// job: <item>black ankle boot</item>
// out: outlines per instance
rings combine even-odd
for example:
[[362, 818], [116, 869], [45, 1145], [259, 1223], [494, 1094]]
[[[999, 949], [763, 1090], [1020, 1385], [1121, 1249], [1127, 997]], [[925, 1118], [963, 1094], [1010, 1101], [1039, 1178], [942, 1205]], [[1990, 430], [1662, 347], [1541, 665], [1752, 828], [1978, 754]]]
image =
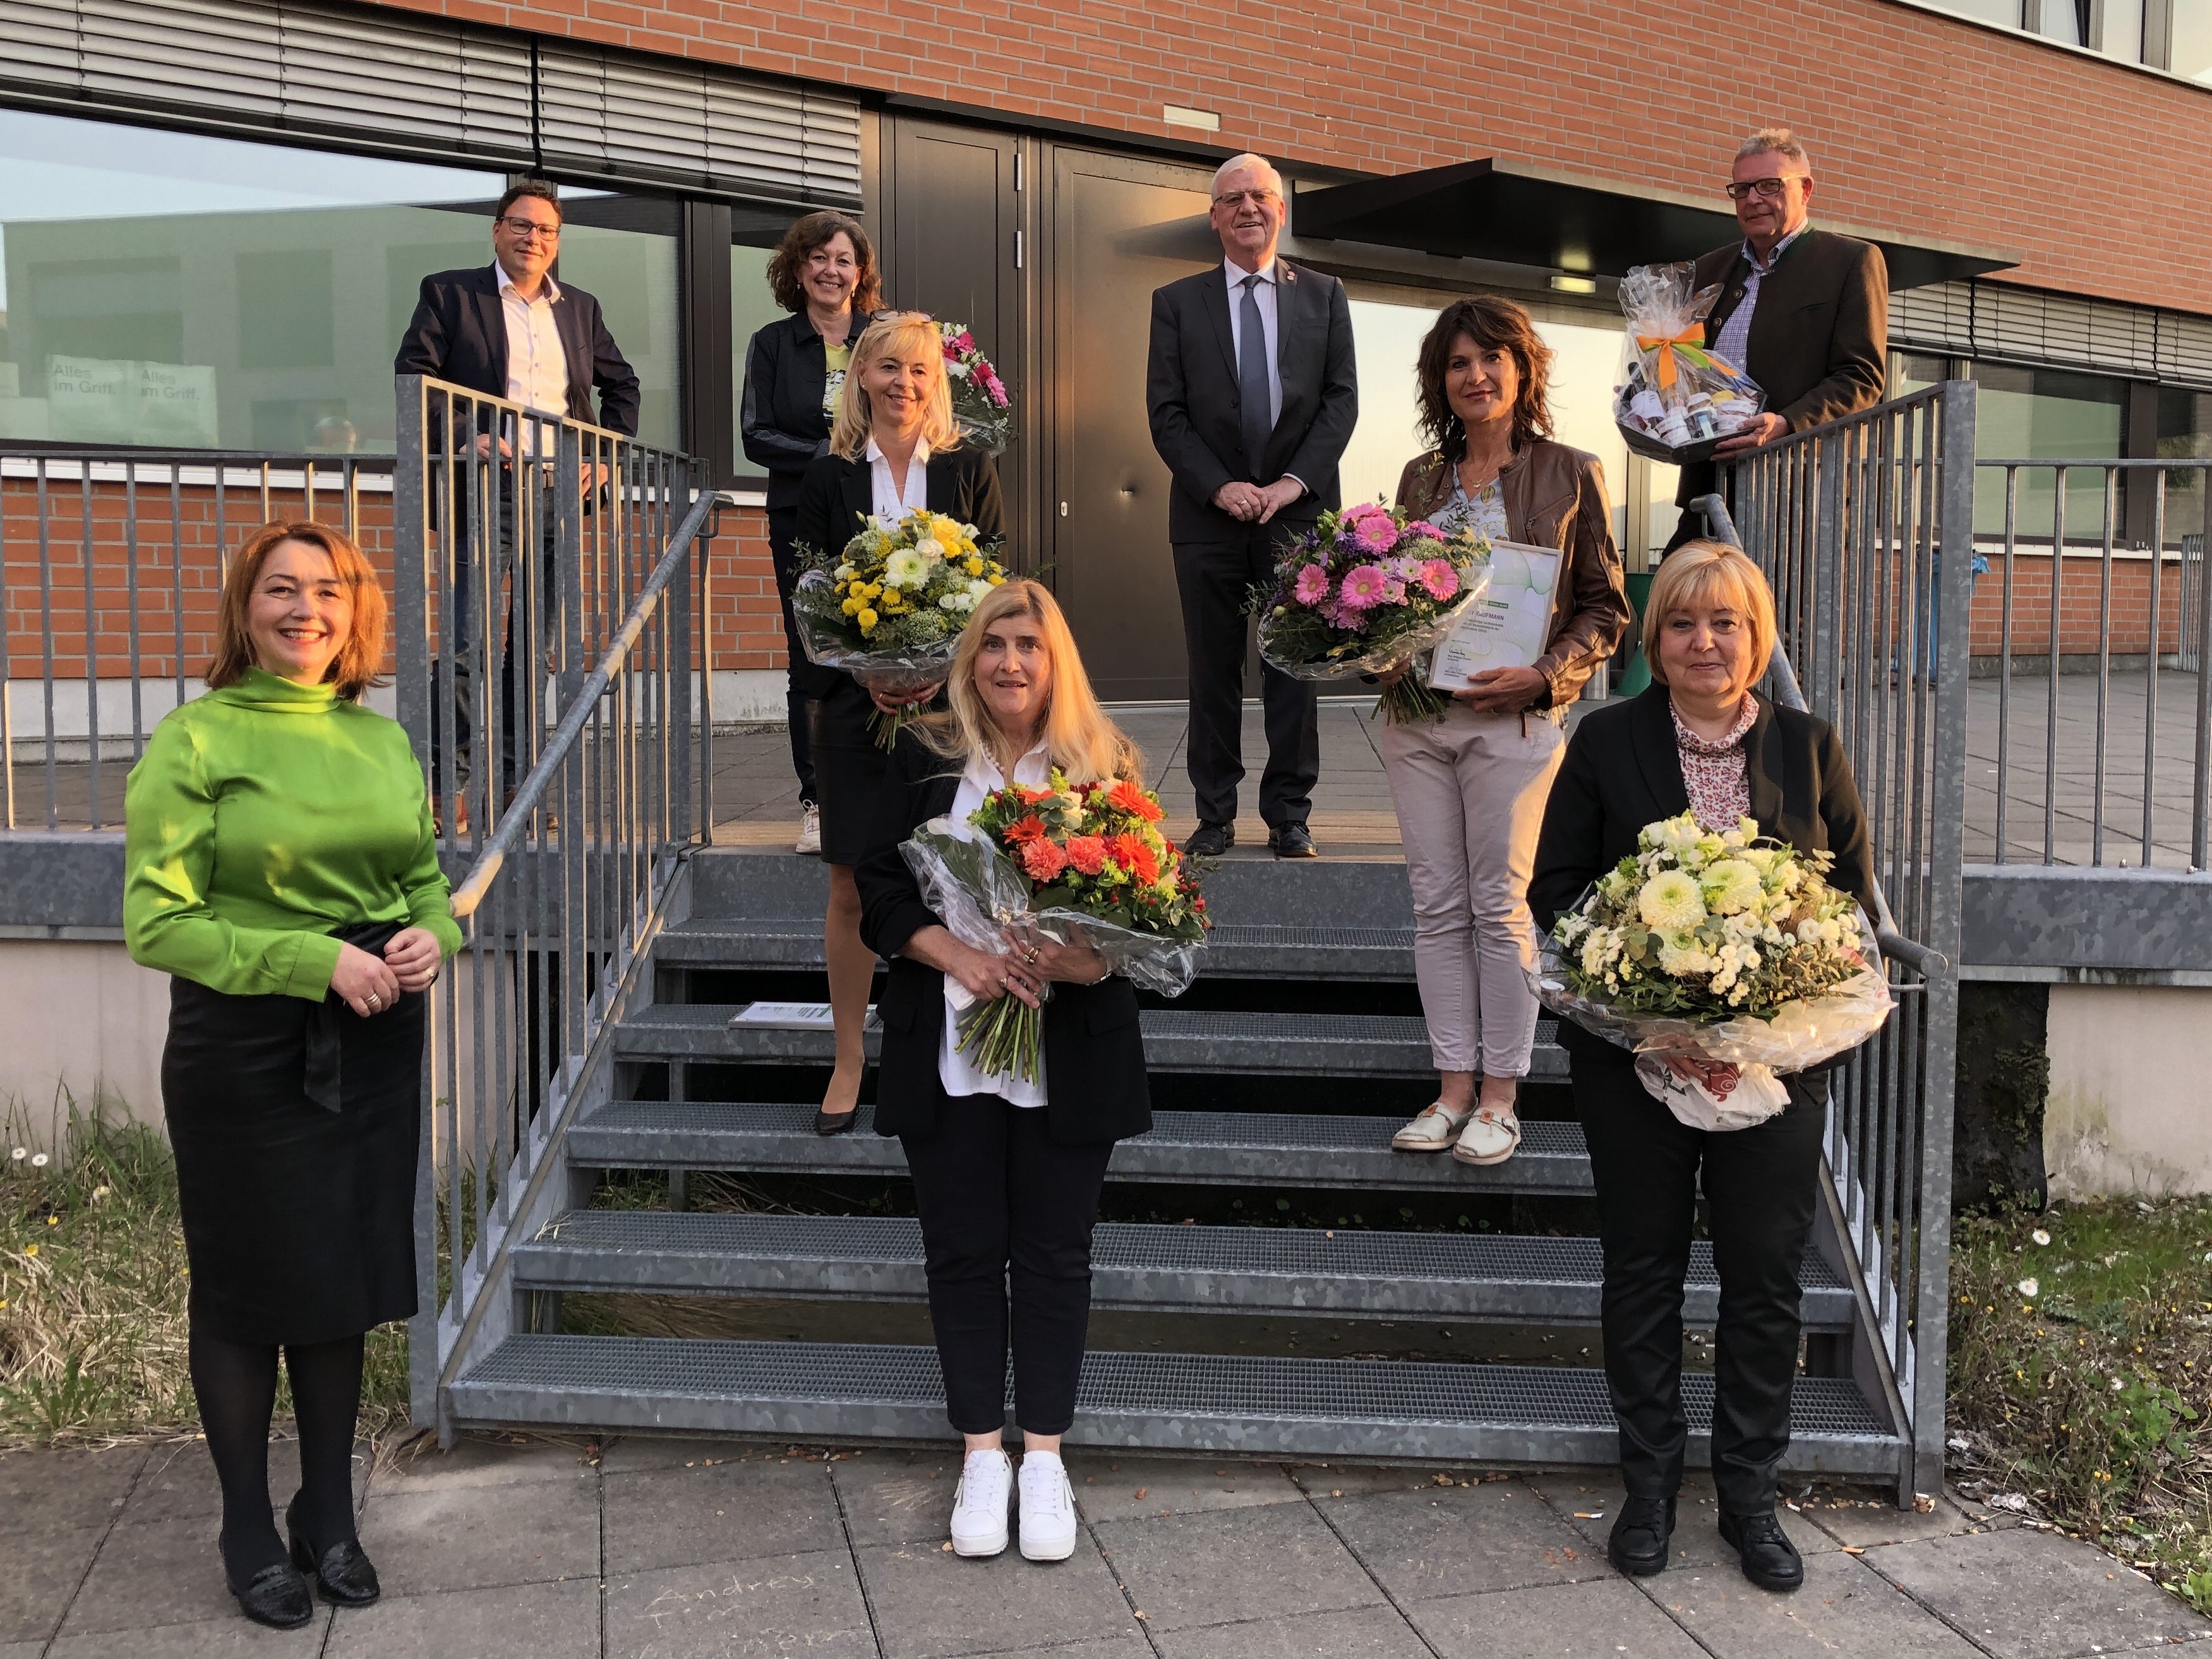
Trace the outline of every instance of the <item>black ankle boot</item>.
[[1758, 1587], [1772, 1591], [1790, 1591], [1801, 1587], [1804, 1575], [1802, 1559], [1784, 1531], [1773, 1510], [1739, 1516], [1723, 1511], [1717, 1525], [1723, 1540], [1738, 1551], [1744, 1576]]
[[1607, 1557], [1617, 1570], [1632, 1576], [1644, 1577], [1659, 1574], [1668, 1564], [1672, 1534], [1676, 1522], [1676, 1499], [1673, 1498], [1626, 1498], [1608, 1539]]
[[380, 1598], [380, 1585], [376, 1571], [358, 1542], [350, 1536], [318, 1549], [307, 1537], [300, 1523], [301, 1501], [296, 1495], [286, 1511], [291, 1561], [300, 1572], [318, 1583], [324, 1598], [337, 1606], [361, 1607], [372, 1604]]

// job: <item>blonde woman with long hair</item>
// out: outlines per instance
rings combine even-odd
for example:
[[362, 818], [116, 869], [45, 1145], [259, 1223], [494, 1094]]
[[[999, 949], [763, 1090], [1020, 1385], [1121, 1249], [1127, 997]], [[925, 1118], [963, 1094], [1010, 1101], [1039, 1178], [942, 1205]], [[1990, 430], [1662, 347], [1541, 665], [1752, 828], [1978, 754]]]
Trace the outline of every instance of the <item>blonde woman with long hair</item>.
[[[1059, 1445], [1073, 1417], [1089, 1311], [1091, 1235], [1114, 1142], [1152, 1127], [1135, 990], [1088, 946], [1007, 939], [1004, 954], [963, 945], [931, 910], [899, 848], [919, 824], [942, 816], [961, 828], [986, 795], [1014, 781], [1039, 787], [1056, 767], [1073, 783], [1140, 777], [1140, 755], [1100, 709], [1059, 606], [1042, 585], [1016, 579], [980, 601], [950, 669], [948, 708], [901, 732], [859, 870], [863, 939], [890, 964], [879, 1006], [884, 1030], [875, 1129], [900, 1137], [912, 1176], [949, 1418], [967, 1444], [950, 1531], [956, 1554], [992, 1557], [1006, 1547], [1016, 1474], [1002, 1445], [1010, 1319], [1016, 1424], [1024, 1437], [1018, 1484], [1021, 1553], [1032, 1560], [1063, 1560], [1073, 1551], [1077, 1519]], [[954, 1046], [954, 999], [1012, 997], [1043, 1008], [1043, 1077], [984, 1073]]]
[[[854, 344], [831, 430], [829, 453], [810, 463], [802, 483], [794, 533], [796, 545], [818, 554], [842, 549], [870, 515], [894, 520], [922, 507], [969, 524], [985, 541], [1003, 534], [1003, 499], [993, 457], [959, 447], [938, 324], [925, 313], [887, 313], [872, 319]], [[830, 866], [830, 887], [824, 932], [829, 987], [836, 1035], [836, 1066], [814, 1126], [818, 1133], [835, 1134], [852, 1128], [865, 1066], [863, 1030], [875, 958], [859, 934], [860, 903], [853, 873], [866, 846], [870, 810], [884, 784], [886, 758], [868, 727], [872, 712], [895, 713], [901, 704], [863, 688], [847, 673], [828, 672], [829, 684], [814, 707], [813, 757], [823, 860]], [[930, 686], [916, 701], [933, 701], [939, 689]]]

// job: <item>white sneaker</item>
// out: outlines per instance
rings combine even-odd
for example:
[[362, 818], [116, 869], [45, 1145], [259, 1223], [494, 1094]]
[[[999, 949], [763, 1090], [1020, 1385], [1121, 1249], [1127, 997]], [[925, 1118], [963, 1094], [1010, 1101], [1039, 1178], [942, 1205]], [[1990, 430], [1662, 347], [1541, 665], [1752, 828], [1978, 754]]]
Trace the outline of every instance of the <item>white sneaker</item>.
[[1061, 1456], [1056, 1452], [1037, 1451], [1025, 1454], [1019, 1472], [1020, 1526], [1020, 1553], [1031, 1561], [1059, 1561], [1067, 1559], [1074, 1551], [1078, 1524], [1072, 1488]]
[[951, 1525], [951, 1539], [955, 1554], [970, 1558], [992, 1558], [1004, 1552], [1009, 1543], [1009, 1512], [1014, 1479], [1012, 1461], [1002, 1449], [971, 1451], [966, 1456], [956, 1494]]
[[799, 854], [818, 855], [821, 850], [821, 830], [819, 808], [815, 803], [803, 803], [800, 829], [793, 850]]

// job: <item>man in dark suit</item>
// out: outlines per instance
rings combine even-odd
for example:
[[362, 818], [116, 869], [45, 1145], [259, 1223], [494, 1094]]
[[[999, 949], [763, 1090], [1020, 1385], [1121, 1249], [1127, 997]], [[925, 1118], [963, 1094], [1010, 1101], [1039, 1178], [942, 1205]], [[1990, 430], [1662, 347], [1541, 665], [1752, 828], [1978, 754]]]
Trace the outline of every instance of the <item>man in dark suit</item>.
[[[1154, 293], [1146, 389], [1154, 447], [1174, 474], [1169, 521], [1187, 642], [1189, 683], [1188, 761], [1200, 822], [1185, 850], [1214, 857], [1233, 844], [1237, 787], [1244, 774], [1240, 745], [1248, 590], [1268, 579], [1280, 548], [1339, 502], [1338, 465], [1357, 420], [1357, 391], [1349, 301], [1336, 279], [1275, 258], [1286, 211], [1280, 176], [1266, 160], [1246, 154], [1224, 163], [1213, 178], [1211, 219], [1224, 252], [1224, 264], [1164, 286]], [[1262, 666], [1261, 690], [1268, 754], [1259, 794], [1271, 848], [1280, 858], [1316, 855], [1307, 821], [1320, 762], [1315, 686]]]
[[[563, 219], [553, 186], [528, 180], [511, 187], [498, 199], [493, 222], [494, 264], [428, 276], [395, 360], [395, 374], [430, 376], [541, 411], [635, 435], [640, 399], [639, 380], [613, 341], [594, 296], [551, 276]], [[458, 500], [453, 521], [471, 526], [455, 558], [455, 638], [465, 647], [453, 671], [455, 779], [465, 783], [472, 770], [473, 655], [469, 622], [474, 520]], [[501, 456], [497, 586], [513, 557], [517, 446], [532, 452], [550, 434], [501, 422], [499, 429], [474, 432], [477, 453]], [[519, 783], [514, 674], [515, 629], [505, 629], [501, 752], [503, 791]], [[560, 590], [550, 503], [539, 497], [544, 562], [538, 609], [551, 615]], [[433, 793], [443, 790], [441, 687], [433, 687]], [[544, 461], [532, 476], [526, 460], [520, 483], [544, 487]], [[591, 401], [594, 388], [600, 402], [596, 422]], [[525, 642], [524, 660], [537, 657]]]
[[1683, 513], [1667, 550], [1706, 532], [1701, 516], [1686, 511], [1691, 500], [1717, 491], [1720, 465], [1764, 443], [1856, 412], [1881, 401], [1886, 391], [1888, 286], [1885, 258], [1873, 244], [1810, 227], [1808, 208], [1815, 188], [1806, 149], [1788, 128], [1767, 128], [1753, 134], [1738, 149], [1728, 188], [1745, 240], [1705, 254], [1696, 263], [1696, 288], [1722, 285], [1722, 293], [1705, 325], [1705, 344], [1721, 358], [1745, 370], [1765, 393], [1765, 411], [1753, 426], [1721, 443], [1714, 460], [1684, 466], [1676, 500]]

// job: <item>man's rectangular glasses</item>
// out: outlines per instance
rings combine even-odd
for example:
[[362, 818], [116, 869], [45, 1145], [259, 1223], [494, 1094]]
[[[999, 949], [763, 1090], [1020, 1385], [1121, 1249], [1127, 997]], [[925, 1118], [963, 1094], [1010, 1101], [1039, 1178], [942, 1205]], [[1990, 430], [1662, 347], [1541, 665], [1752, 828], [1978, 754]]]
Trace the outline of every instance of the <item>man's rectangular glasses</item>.
[[1214, 205], [1220, 207], [1238, 207], [1249, 201], [1255, 205], [1263, 205], [1280, 198], [1278, 192], [1271, 189], [1256, 189], [1220, 194], [1212, 198]]
[[1789, 179], [1783, 177], [1769, 177], [1745, 182], [1731, 182], [1725, 186], [1726, 193], [1733, 200], [1741, 202], [1754, 195], [1765, 199], [1778, 198], [1784, 194]]
[[557, 240], [560, 234], [560, 226], [544, 226], [526, 217], [509, 216], [496, 222], [519, 240]]

